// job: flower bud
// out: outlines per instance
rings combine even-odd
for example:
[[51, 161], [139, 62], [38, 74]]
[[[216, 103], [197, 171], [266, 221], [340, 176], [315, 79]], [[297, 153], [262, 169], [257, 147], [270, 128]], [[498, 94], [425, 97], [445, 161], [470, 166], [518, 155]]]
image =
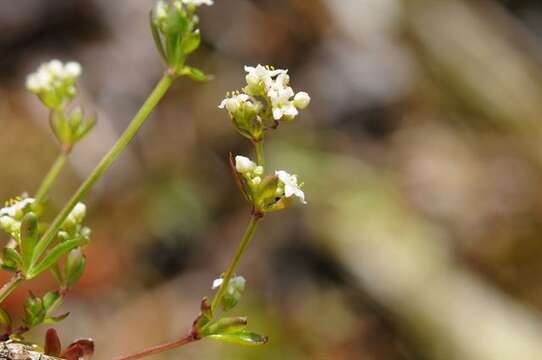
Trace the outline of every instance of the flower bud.
[[256, 168], [256, 164], [248, 158], [243, 156], [239, 155], [235, 157], [235, 162], [236, 170], [240, 173], [245, 174], [254, 171]]
[[308, 93], [302, 91], [297, 93], [294, 98], [294, 106], [299, 109], [303, 110], [303, 109], [307, 108], [310, 103], [311, 99]]

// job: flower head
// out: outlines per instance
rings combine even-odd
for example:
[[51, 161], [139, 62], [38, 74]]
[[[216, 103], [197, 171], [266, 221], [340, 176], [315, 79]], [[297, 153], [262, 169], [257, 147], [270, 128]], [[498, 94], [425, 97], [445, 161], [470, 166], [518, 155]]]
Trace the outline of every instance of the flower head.
[[275, 174], [279, 180], [279, 185], [278, 192], [283, 192], [285, 197], [288, 198], [294, 196], [298, 197], [303, 204], [306, 204], [304, 192], [300, 189], [302, 185], [298, 184], [298, 180], [296, 175], [292, 175], [285, 171], [281, 170], [275, 172]]
[[77, 78], [81, 75], [82, 71], [81, 65], [76, 62], [67, 62], [65, 64], [58, 60], [54, 59], [39, 66], [36, 72], [29, 75], [26, 80], [26, 86], [28, 90], [38, 95], [45, 105], [51, 108], [56, 108], [62, 104], [66, 99], [72, 98], [76, 95], [77, 91], [75, 84]]
[[16, 198], [6, 202], [6, 206], [0, 209], [0, 228], [10, 235], [13, 239], [19, 240], [20, 236], [20, 231], [22, 220], [24, 215], [31, 210], [31, 205], [36, 201], [32, 198]]
[[6, 216], [15, 219], [20, 220], [23, 216], [28, 206], [34, 203], [35, 200], [32, 198], [15, 198], [17, 199], [9, 200], [6, 204], [6, 206], [0, 209], [0, 217]]
[[258, 140], [263, 136], [263, 125], [261, 119], [258, 114], [260, 113], [263, 107], [261, 103], [253, 97], [248, 95], [245, 93], [233, 92], [232, 94], [228, 94], [219, 105], [219, 109], [226, 109], [238, 131], [244, 136], [251, 139]]

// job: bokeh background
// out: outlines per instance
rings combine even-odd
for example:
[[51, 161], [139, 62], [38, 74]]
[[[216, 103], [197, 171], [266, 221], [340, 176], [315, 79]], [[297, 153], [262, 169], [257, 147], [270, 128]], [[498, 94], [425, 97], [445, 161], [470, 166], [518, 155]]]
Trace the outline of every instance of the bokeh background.
[[[246, 224], [248, 211], [229, 174], [227, 152], [250, 154], [252, 146], [235, 132], [226, 114], [216, 107], [226, 92], [243, 86], [243, 65], [268, 64], [290, 69], [293, 89], [309, 91], [314, 101], [295, 123], [280, 127], [266, 143], [269, 167], [288, 169], [302, 176], [309, 204], [266, 217], [238, 271], [248, 279], [248, 291], [236, 313], [248, 314], [251, 328], [270, 337], [269, 345], [257, 349], [201, 342], [154, 358], [159, 359], [387, 359], [542, 360], [542, 51], [542, 6], [538, 0], [216, 0], [215, 6], [201, 9], [201, 26], [204, 44], [190, 62], [214, 75], [214, 80], [203, 84], [184, 79], [177, 82], [129, 148], [87, 198], [89, 226], [93, 229], [87, 272], [61, 309], [73, 314], [57, 327], [64, 343], [83, 336], [96, 339], [96, 359], [107, 359], [186, 334], [202, 297], [211, 293], [210, 283], [224, 269]], [[46, 110], [24, 88], [25, 75], [50, 58], [80, 61], [84, 68], [79, 101], [99, 115], [99, 123], [91, 135], [75, 149], [69, 165], [52, 191], [51, 218], [117, 138], [164, 70], [147, 27], [152, 0], [0, 0], [0, 198], [7, 199], [26, 191], [32, 193], [58, 152], [49, 130]], [[55, 285], [46, 275], [9, 297], [7, 308], [20, 314], [21, 302], [29, 288], [38, 293]], [[39, 343], [44, 327], [31, 335]]]

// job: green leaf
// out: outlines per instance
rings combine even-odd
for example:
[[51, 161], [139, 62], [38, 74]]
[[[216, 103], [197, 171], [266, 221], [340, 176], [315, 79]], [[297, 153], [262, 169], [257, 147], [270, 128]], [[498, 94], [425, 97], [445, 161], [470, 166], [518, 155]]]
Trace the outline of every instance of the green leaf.
[[208, 337], [214, 340], [229, 343], [240, 345], [249, 346], [254, 346], [263, 345], [268, 342], [268, 338], [266, 337], [247, 330], [242, 330], [242, 331], [231, 333], [221, 334], [217, 334], [209, 335]]
[[42, 323], [45, 318], [46, 312], [42, 299], [35, 297], [31, 292], [30, 295], [26, 300], [24, 305], [25, 313], [25, 323], [30, 327], [32, 327]]
[[59, 292], [60, 291], [48, 291], [43, 297], [43, 305], [48, 312], [51, 307], [61, 296]]
[[164, 50], [161, 37], [159, 32], [158, 25], [154, 22], [153, 17], [153, 11], [151, 11], [150, 14], [150, 26], [152, 35], [156, 46], [162, 58], [167, 62], [166, 55], [164, 51]]
[[0, 324], [2, 324], [8, 327], [10, 327], [12, 323], [12, 320], [10, 314], [5, 310], [1, 308], [0, 309]]
[[193, 80], [200, 81], [206, 81], [210, 79], [211, 78], [207, 75], [201, 70], [200, 69], [188, 66], [184, 66], [181, 72], [179, 73], [182, 75], [186, 75], [193, 79]]
[[4, 248], [3, 250], [2, 261], [2, 268], [9, 271], [15, 271], [20, 270], [18, 269], [22, 267], [22, 260], [21, 256], [15, 249], [11, 248]]
[[82, 238], [76, 238], [78, 239], [68, 240], [59, 244], [49, 251], [41, 263], [30, 269], [27, 275], [28, 278], [33, 278], [42, 272], [48, 269], [56, 263], [57, 263], [60, 257], [64, 255], [71, 250], [86, 243], [86, 240]]
[[227, 317], [221, 319], [206, 326], [203, 330], [201, 334], [203, 336], [208, 336], [218, 334], [232, 334], [238, 333], [246, 329], [247, 323], [247, 317]]
[[54, 324], [59, 322], [67, 318], [70, 314], [71, 313], [67, 312], [59, 316], [53, 317], [55, 316], [50, 316], [45, 318], [43, 321], [44, 324]]
[[29, 267], [33, 256], [35, 246], [39, 238], [38, 225], [38, 217], [33, 213], [31, 212], [24, 215], [21, 224], [21, 251], [22, 261], [25, 269]]
[[199, 31], [194, 31], [196, 32], [186, 33], [181, 42], [181, 46], [182, 52], [186, 55], [187, 55], [195, 51], [200, 46], [201, 40], [201, 35]]

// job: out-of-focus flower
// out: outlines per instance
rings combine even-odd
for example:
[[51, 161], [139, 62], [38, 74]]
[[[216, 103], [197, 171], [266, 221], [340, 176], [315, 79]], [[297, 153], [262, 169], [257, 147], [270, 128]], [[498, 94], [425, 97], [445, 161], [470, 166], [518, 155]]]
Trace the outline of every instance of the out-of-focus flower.
[[[231, 278], [229, 282], [225, 293], [231, 296], [238, 301], [241, 299], [242, 295], [245, 290], [246, 286], [246, 281], [244, 277], [240, 276], [236, 276]], [[218, 278], [213, 281], [212, 289], [214, 290], [219, 288], [223, 283], [223, 278]]]
[[82, 71], [81, 65], [76, 62], [67, 62], [65, 64], [58, 60], [54, 59], [39, 66], [36, 72], [29, 75], [26, 80], [26, 86], [28, 90], [38, 95], [45, 105], [51, 108], [58, 108], [67, 100], [73, 98], [77, 93], [77, 89], [75, 85], [77, 78], [81, 75]]

